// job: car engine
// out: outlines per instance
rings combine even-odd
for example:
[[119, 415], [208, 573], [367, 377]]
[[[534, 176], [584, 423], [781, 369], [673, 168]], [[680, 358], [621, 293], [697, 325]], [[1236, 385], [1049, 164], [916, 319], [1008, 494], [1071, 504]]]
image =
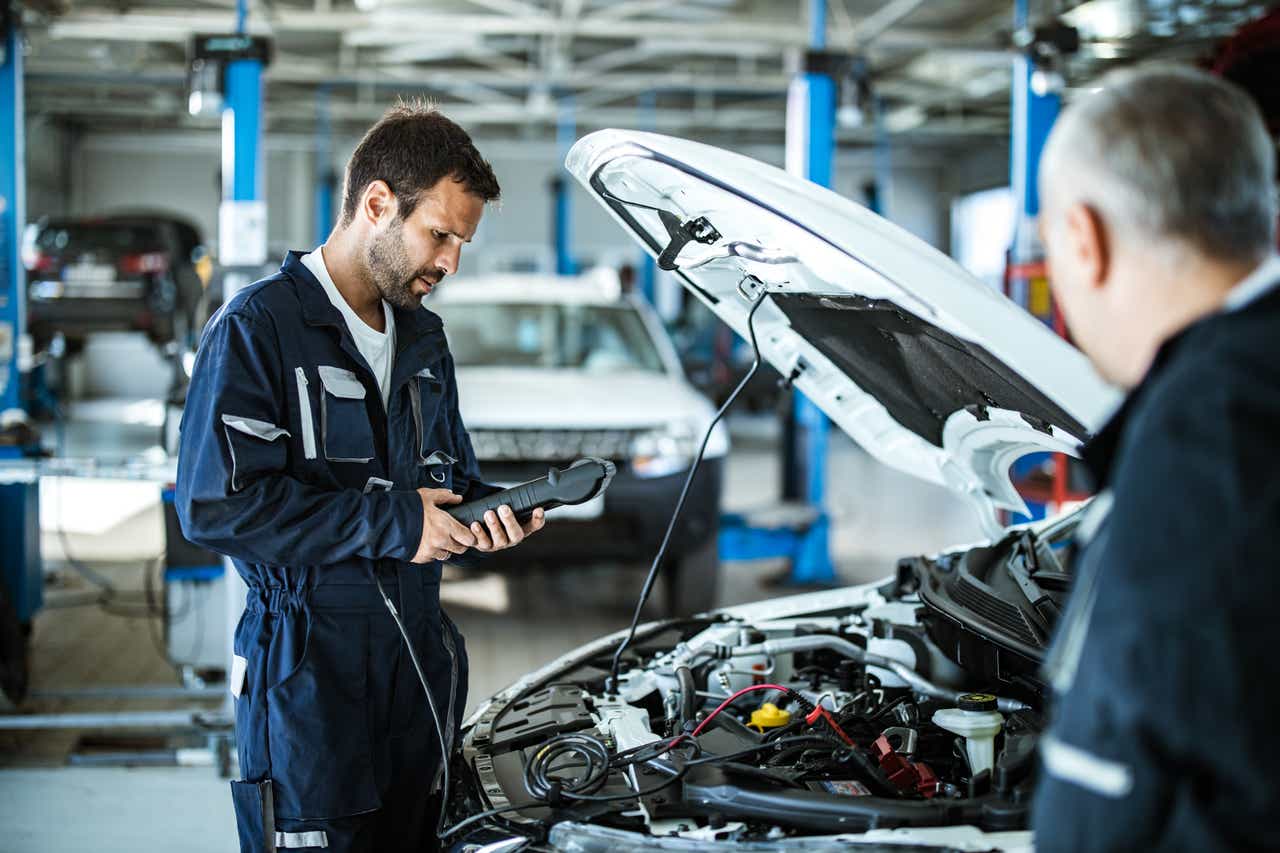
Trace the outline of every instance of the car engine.
[[[1066, 596], [1065, 570], [1052, 544], [1065, 530], [1048, 535], [1013, 534], [991, 547], [901, 562], [897, 577], [887, 583], [810, 594], [727, 610], [717, 615], [647, 625], [628, 652], [625, 670], [615, 684], [609, 677], [609, 658], [618, 638], [605, 638], [521, 681], [479, 710], [465, 733], [460, 775], [476, 784], [451, 804], [456, 828], [487, 826], [490, 838], [524, 836], [537, 843], [577, 827], [573, 849], [597, 849], [669, 838], [711, 843], [790, 842], [880, 829], [968, 826], [991, 834], [1027, 829], [1043, 703], [1037, 663], [1046, 640], [1028, 627], [1023, 636], [1009, 629], [1016, 612], [1053, 620]], [[956, 586], [974, 588], [1011, 609], [959, 610]], [[595, 846], [584, 841], [588, 827], [603, 833]]]

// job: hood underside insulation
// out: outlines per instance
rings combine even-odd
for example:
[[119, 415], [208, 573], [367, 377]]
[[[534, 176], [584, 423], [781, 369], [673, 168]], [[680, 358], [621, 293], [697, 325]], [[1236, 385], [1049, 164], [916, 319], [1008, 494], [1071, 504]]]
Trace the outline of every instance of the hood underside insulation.
[[772, 294], [793, 328], [866, 392], [874, 396], [898, 423], [940, 448], [943, 444], [943, 428], [950, 414], [965, 408], [982, 421], [989, 407], [1019, 412], [1032, 426], [1046, 431], [1050, 424], [1082, 440], [1089, 438], [1087, 428], [982, 347], [960, 339], [887, 300], [877, 300], [851, 295]]

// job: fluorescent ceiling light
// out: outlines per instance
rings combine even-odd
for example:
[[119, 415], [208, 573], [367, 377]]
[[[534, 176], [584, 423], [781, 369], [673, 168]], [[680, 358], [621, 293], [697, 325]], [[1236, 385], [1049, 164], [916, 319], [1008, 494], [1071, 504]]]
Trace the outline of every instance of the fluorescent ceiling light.
[[903, 133], [919, 127], [926, 121], [927, 115], [923, 107], [913, 104], [895, 108], [887, 112], [884, 118], [885, 128], [891, 133]]

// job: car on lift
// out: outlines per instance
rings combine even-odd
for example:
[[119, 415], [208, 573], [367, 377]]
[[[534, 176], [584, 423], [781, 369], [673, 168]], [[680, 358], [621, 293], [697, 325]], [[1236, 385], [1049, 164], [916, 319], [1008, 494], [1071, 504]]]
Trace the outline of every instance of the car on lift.
[[[486, 480], [507, 486], [544, 476], [549, 468], [590, 456], [611, 460], [618, 470], [607, 493], [584, 505], [552, 509], [547, 529], [517, 549], [486, 557], [485, 567], [524, 570], [537, 566], [556, 568], [608, 562], [631, 566], [656, 551], [700, 438], [714, 415], [713, 407], [687, 380], [661, 320], [645, 299], [623, 292], [615, 272], [602, 268], [576, 276], [501, 275], [456, 280], [428, 297], [425, 304], [441, 316], [456, 365], [461, 413]], [[705, 460], [692, 486], [680, 527], [674, 533], [664, 599], [671, 613], [705, 609], [713, 605], [719, 571], [717, 541], [723, 463], [729, 444], [726, 430], [720, 425], [712, 433]]]
[[568, 169], [636, 240], [676, 270], [684, 285], [724, 321], [876, 459], [962, 494], [981, 519], [990, 541], [929, 556], [905, 556], [876, 583], [791, 596], [638, 626], [630, 643], [624, 630], [571, 652], [484, 701], [464, 723], [449, 795], [448, 838], [457, 850], [842, 850], [1032, 850], [1029, 815], [1047, 689], [1041, 664], [1073, 578], [1075, 531], [1096, 508], [1091, 501], [1045, 522], [1007, 526], [1001, 513], [1027, 511], [1008, 474], [1011, 463], [1028, 452], [1075, 453], [1118, 400], [1081, 354], [1019, 308], [921, 241], [846, 198], [745, 157], [688, 141], [637, 132], [601, 131], [581, 139], [569, 153]]
[[52, 218], [29, 224], [24, 233], [22, 255], [27, 278], [28, 311], [27, 326], [37, 352], [45, 351], [57, 335], [61, 335], [70, 354], [80, 352], [89, 334], [102, 331], [141, 331], [155, 344], [185, 343], [200, 330], [204, 292], [213, 264], [196, 225], [174, 215], [148, 213], [86, 218]]

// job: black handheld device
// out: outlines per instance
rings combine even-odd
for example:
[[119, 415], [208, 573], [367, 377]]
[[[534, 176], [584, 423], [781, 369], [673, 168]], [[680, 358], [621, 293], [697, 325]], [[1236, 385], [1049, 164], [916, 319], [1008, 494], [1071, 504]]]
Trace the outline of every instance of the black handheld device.
[[546, 476], [512, 487], [480, 499], [449, 508], [445, 510], [459, 522], [468, 526], [477, 521], [482, 522], [486, 511], [496, 510], [503, 505], [509, 505], [519, 520], [527, 520], [536, 508], [550, 509], [558, 506], [582, 504], [607, 490], [616, 470], [613, 462], [593, 457], [580, 459], [563, 469], [551, 468]]

